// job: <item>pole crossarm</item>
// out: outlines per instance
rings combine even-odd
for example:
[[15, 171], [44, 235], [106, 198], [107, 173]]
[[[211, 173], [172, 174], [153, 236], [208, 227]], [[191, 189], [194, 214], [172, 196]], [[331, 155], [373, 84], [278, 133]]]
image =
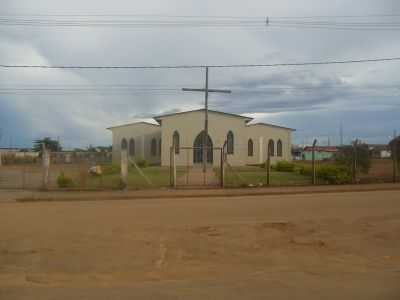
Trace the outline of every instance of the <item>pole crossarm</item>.
[[[208, 89], [208, 92], [221, 93], [225, 93], [229, 94], [233, 92], [230, 90], [213, 89]], [[188, 88], [182, 88], [182, 91], [186, 91], [201, 92], [206, 92], [206, 90], [204, 89]]]

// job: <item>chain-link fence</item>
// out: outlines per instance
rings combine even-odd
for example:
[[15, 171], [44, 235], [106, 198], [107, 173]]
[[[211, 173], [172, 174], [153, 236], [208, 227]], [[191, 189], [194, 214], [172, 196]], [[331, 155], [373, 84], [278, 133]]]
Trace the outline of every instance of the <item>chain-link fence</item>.
[[112, 163], [110, 152], [51, 152], [47, 151], [38, 153], [24, 152], [1, 153], [0, 174], [0, 189], [124, 189], [139, 189], [169, 187], [196, 187], [200, 186], [219, 187], [293, 186], [298, 185], [354, 184], [400, 182], [400, 142], [397, 138], [389, 146], [381, 148], [356, 142], [349, 146], [335, 147], [320, 147], [316, 144], [303, 149], [303, 155], [300, 160], [289, 160], [278, 148], [272, 149], [267, 145], [252, 150], [248, 145], [235, 144], [234, 151], [229, 151], [226, 142], [223, 148], [209, 148], [206, 153], [207, 165], [203, 165], [204, 149], [192, 147], [171, 148], [170, 166], [150, 166], [147, 162], [125, 154], [125, 164], [123, 160]]
[[400, 147], [398, 142], [389, 146], [384, 145], [374, 146], [360, 143], [356, 141], [351, 145], [347, 146], [333, 147], [322, 147], [318, 146], [317, 141], [314, 145], [303, 149], [303, 154], [300, 160], [292, 161], [288, 161], [282, 158], [276, 149], [270, 148], [268, 144], [262, 150], [264, 153], [265, 162], [246, 166], [235, 166], [236, 161], [231, 155], [227, 155], [225, 177], [225, 187], [283, 186], [310, 185], [322, 185], [382, 183], [399, 182], [400, 165], [398, 161]]
[[97, 189], [102, 187], [103, 170], [111, 169], [111, 157], [110, 153], [89, 152], [52, 152], [48, 151], [48, 165], [45, 164], [46, 156], [41, 152], [22, 152], [2, 153], [1, 157], [0, 174], [0, 189], [39, 189], [46, 188], [50, 189], [61, 188], [71, 188], [88, 189], [93, 188]]

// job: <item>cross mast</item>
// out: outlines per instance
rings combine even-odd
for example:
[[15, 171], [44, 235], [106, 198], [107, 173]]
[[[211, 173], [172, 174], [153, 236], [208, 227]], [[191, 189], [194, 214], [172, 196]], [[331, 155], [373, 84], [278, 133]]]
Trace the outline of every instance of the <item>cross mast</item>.
[[184, 91], [199, 92], [204, 92], [205, 94], [205, 114], [204, 125], [203, 146], [203, 150], [202, 148], [203, 154], [203, 172], [206, 173], [207, 165], [207, 152], [208, 148], [207, 141], [209, 128], [208, 111], [208, 99], [209, 93], [213, 92], [214, 93], [231, 93], [231, 91], [227, 90], [209, 89], [209, 68], [207, 65], [205, 68], [205, 89], [185, 88], [181, 89]]

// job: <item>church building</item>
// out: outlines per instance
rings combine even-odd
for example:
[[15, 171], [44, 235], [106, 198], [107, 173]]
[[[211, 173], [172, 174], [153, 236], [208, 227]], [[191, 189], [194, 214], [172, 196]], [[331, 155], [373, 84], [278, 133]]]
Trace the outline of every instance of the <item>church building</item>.
[[120, 159], [121, 147], [127, 148], [129, 157], [136, 160], [145, 159], [151, 164], [165, 166], [170, 166], [171, 150], [172, 145], [176, 145], [175, 150], [175, 160], [177, 166], [191, 166], [203, 163], [203, 154], [202, 147], [205, 140], [207, 140], [207, 162], [215, 166], [219, 166], [221, 149], [226, 141], [227, 160], [231, 166], [240, 166], [260, 164], [266, 161], [269, 150], [272, 163], [281, 160], [291, 160], [292, 133], [294, 129], [270, 124], [253, 122], [253, 118], [234, 114], [210, 110], [208, 112], [209, 124], [208, 137], [204, 139], [204, 131], [205, 109], [189, 111], [162, 115], [153, 118], [157, 123], [138, 122], [107, 128], [112, 131], [113, 149], [113, 161], [117, 163]]

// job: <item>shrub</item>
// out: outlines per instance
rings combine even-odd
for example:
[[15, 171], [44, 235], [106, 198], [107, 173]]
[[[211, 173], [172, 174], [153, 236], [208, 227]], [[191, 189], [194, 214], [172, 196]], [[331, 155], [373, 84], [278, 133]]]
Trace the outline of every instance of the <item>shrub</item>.
[[144, 159], [140, 159], [136, 161], [137, 166], [140, 168], [145, 168], [149, 166], [149, 163]]
[[350, 183], [351, 181], [351, 175], [346, 167], [335, 165], [325, 165], [317, 168], [316, 172], [317, 178], [321, 179], [330, 184], [341, 184]]
[[57, 183], [59, 188], [70, 188], [74, 186], [74, 183], [72, 179], [66, 176], [65, 176], [64, 172], [61, 172], [57, 179]]
[[298, 165], [298, 170], [299, 174], [309, 176], [313, 175], [312, 174], [312, 167], [307, 165], [300, 165], [299, 167]]
[[293, 172], [295, 169], [295, 164], [291, 162], [285, 161], [281, 161], [277, 162], [274, 168], [276, 171], [281, 172]]
[[[316, 177], [320, 180], [326, 183], [333, 184], [345, 184], [351, 182], [351, 174], [348, 169], [344, 166], [338, 165], [323, 165], [316, 167]], [[298, 172], [302, 175], [308, 176], [312, 176], [312, 166], [304, 165], [298, 167]]]
[[[357, 167], [362, 173], [366, 174], [369, 172], [371, 165], [371, 158], [370, 158], [368, 146], [364, 144], [359, 144], [356, 146], [357, 156]], [[340, 152], [335, 156], [335, 160], [338, 165], [342, 165], [347, 167], [347, 169], [351, 170], [353, 164], [354, 148], [353, 146], [344, 146], [340, 148]]]
[[102, 171], [103, 175], [110, 175], [119, 174], [120, 172], [120, 166], [116, 165], [108, 165], [106, 166], [102, 166]]

